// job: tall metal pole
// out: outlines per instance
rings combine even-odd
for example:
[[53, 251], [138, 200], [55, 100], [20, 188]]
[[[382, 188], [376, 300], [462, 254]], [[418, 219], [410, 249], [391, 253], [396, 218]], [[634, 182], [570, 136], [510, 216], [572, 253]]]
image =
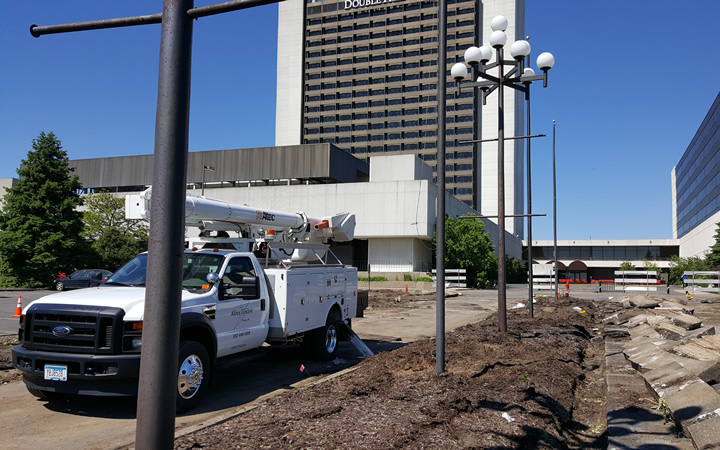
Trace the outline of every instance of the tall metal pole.
[[437, 173], [437, 207], [436, 230], [437, 237], [436, 254], [436, 268], [437, 272], [436, 283], [436, 373], [443, 373], [445, 369], [445, 266], [444, 258], [445, 252], [445, 155], [446, 133], [446, 93], [447, 65], [446, 61], [447, 41], [447, 5], [446, 0], [438, 0], [438, 73], [437, 77], [438, 83], [438, 128]]
[[163, 5], [154, 154], [153, 191], [147, 272], [154, 275], [148, 277], [144, 313], [143, 339], [137, 409], [136, 449], [172, 449], [174, 444], [175, 404], [177, 389], [178, 348], [180, 325], [180, 307], [184, 229], [184, 217], [188, 140], [192, 38], [192, 20], [186, 12], [193, 7], [193, 0], [164, 0]]
[[[528, 231], [527, 235], [528, 245], [528, 277], [529, 291], [528, 295], [529, 307], [529, 314], [530, 318], [534, 318], [533, 291], [533, 269], [532, 262], [533, 258], [532, 251], [532, 219], [531, 182], [531, 140], [529, 137], [526, 139], [527, 143], [526, 163], [527, 169], [527, 219]], [[531, 136], [530, 115], [530, 86], [529, 82], [526, 86], [525, 98], [526, 102], [526, 116], [527, 128], [526, 135]]]
[[504, 170], [504, 96], [503, 81], [504, 77], [503, 60], [503, 48], [501, 47], [496, 50], [496, 60], [498, 63], [498, 79], [500, 80], [498, 84], [498, 324], [500, 332], [507, 332], [506, 294], [505, 263], [506, 259], [505, 252], [505, 193]]
[[553, 122], [553, 158], [552, 162], [553, 168], [553, 225], [554, 247], [555, 283], [555, 299], [557, 300], [559, 296], [558, 291], [559, 274], [558, 265], [557, 236], [557, 218], [556, 195], [556, 176], [555, 153], [555, 130], [556, 124], [554, 119]]

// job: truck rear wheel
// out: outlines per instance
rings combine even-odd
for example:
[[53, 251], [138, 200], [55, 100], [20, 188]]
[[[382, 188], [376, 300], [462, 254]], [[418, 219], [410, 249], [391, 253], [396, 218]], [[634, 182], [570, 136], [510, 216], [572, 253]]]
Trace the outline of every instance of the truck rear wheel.
[[193, 341], [184, 341], [180, 343], [177, 385], [178, 387], [176, 402], [176, 412], [183, 412], [191, 409], [198, 405], [205, 393], [209, 380], [210, 371], [209, 356], [204, 346], [197, 342]]
[[333, 319], [329, 317], [324, 327], [313, 330], [311, 340], [312, 338], [312, 348], [314, 357], [319, 360], [326, 361], [334, 359], [338, 348], [339, 336], [338, 323]]

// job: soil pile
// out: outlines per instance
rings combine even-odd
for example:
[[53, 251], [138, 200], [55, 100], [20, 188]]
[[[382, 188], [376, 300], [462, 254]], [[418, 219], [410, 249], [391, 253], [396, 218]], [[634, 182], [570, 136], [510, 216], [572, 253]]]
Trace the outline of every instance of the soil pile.
[[[535, 319], [530, 319], [527, 309], [511, 310], [508, 315], [508, 333], [499, 333], [496, 317], [455, 330], [446, 336], [446, 372], [436, 375], [435, 340], [423, 340], [364, 360], [351, 372], [312, 387], [289, 391], [273, 398], [251, 411], [224, 422], [177, 439], [176, 449], [207, 448], [464, 448], [468, 447], [489, 448], [606, 448], [606, 386], [603, 373], [605, 356], [601, 320], [605, 314], [592, 302], [570, 298], [558, 300], [546, 299], [535, 304]], [[392, 304], [407, 301], [395, 294]], [[377, 302], [370, 298], [371, 307], [383, 307]]]

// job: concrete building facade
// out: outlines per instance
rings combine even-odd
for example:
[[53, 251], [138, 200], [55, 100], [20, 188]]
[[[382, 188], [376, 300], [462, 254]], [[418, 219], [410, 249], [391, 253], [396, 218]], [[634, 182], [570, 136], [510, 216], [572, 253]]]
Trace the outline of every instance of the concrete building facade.
[[[354, 213], [356, 217], [355, 241], [334, 246], [332, 251], [345, 263], [366, 271], [369, 264], [374, 272], [429, 272], [434, 264], [432, 245], [436, 224], [436, 203], [438, 192], [433, 180], [433, 169], [413, 154], [371, 157], [369, 164], [330, 144], [314, 144], [278, 147], [189, 152], [187, 187], [189, 195], [201, 195], [203, 188], [206, 197], [243, 205], [288, 212], [302, 211], [311, 216], [326, 216], [342, 212]], [[74, 168], [87, 193], [105, 190], [121, 195], [143, 190], [152, 184], [153, 155], [71, 160], [69, 165]], [[452, 217], [476, 212], [455, 197], [446, 193], [446, 212]], [[521, 257], [523, 241], [506, 232], [506, 253], [512, 257]], [[497, 242], [498, 226], [490, 220], [484, 220], [491, 239]], [[188, 229], [188, 237], [195, 237], [196, 230]], [[205, 171], [203, 182], [203, 166], [214, 167]]]
[[[276, 145], [331, 143], [364, 160], [372, 156], [407, 154], [417, 155], [432, 167], [436, 166], [438, 124], [437, 119], [437, 61], [438, 57], [437, 2], [422, 0], [397, 0], [380, 2], [368, 0], [327, 0], [319, 1], [287, 0], [279, 4], [278, 35]], [[481, 151], [472, 144], [459, 144], [477, 137], [493, 138], [497, 136], [497, 96], [490, 96], [479, 119], [473, 107], [473, 92], [466, 91], [456, 98], [452, 80], [447, 77], [447, 101], [446, 187], [451, 194], [485, 215], [497, 216], [497, 144], [484, 143]], [[453, 64], [461, 61], [466, 48], [484, 43], [483, 32], [488, 33], [490, 20], [500, 13], [508, 19], [508, 46], [516, 39], [524, 39], [524, 0], [448, 0], [447, 73]], [[506, 214], [523, 214], [524, 172], [523, 141], [514, 139], [505, 145]], [[507, 91], [505, 106], [505, 127], [509, 135], [524, 135], [524, 104], [522, 94]], [[522, 237], [524, 221], [520, 218], [507, 218], [507, 231]]]
[[714, 238], [720, 218], [720, 93], [715, 100], [695, 135], [677, 164], [671, 171], [672, 198], [673, 237], [680, 240], [680, 257], [703, 256], [714, 242]]

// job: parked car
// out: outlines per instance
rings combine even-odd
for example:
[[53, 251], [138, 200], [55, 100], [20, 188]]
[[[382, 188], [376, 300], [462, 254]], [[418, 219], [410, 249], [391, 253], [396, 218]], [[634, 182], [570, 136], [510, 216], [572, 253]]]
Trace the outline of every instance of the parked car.
[[100, 269], [86, 269], [73, 272], [71, 275], [61, 278], [56, 278], [53, 282], [53, 288], [58, 291], [69, 289], [83, 288], [97, 286], [103, 283], [112, 273], [111, 271]]

